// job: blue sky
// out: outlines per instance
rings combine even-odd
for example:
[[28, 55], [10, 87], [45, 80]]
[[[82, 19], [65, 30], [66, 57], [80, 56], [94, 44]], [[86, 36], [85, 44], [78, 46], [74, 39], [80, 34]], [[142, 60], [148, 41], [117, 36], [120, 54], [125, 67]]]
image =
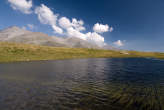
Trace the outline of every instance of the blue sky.
[[[164, 1], [162, 0], [29, 0], [23, 0], [22, 4], [15, 4], [16, 1], [20, 1], [22, 0], [0, 0], [0, 29], [3, 29], [7, 27], [15, 25], [33, 31], [42, 32], [46, 33], [50, 35], [55, 35], [60, 37], [65, 36], [73, 36], [72, 34], [83, 37], [83, 35], [88, 36], [87, 40], [92, 40], [95, 42], [102, 43], [104, 37], [104, 42], [117, 47], [124, 49], [132, 50], [149, 51], [159, 51], [164, 52]], [[52, 18], [47, 19], [41, 15], [44, 8], [48, 9], [53, 12], [53, 16], [48, 16]], [[63, 31], [63, 33], [56, 33], [56, 28], [61, 28]], [[70, 20], [70, 23], [65, 24], [66, 22], [59, 24], [59, 21], [66, 21]], [[65, 27], [70, 24], [73, 29], [69, 28], [69, 34], [68, 32], [68, 28]], [[77, 22], [73, 24], [72, 18], [75, 18]], [[97, 28], [93, 29], [93, 28], [98, 22]], [[80, 28], [85, 28], [85, 30], [76, 30]], [[39, 19], [40, 14], [43, 18]], [[32, 6], [30, 6], [30, 1], [32, 2]], [[60, 20], [63, 16], [65, 19]], [[113, 31], [109, 30], [113, 27]], [[54, 30], [53, 26], [56, 26]], [[83, 22], [81, 24], [80, 20]], [[107, 25], [109, 27], [104, 27]], [[57, 20], [53, 20], [53, 18]], [[27, 2], [28, 4], [24, 3]]]

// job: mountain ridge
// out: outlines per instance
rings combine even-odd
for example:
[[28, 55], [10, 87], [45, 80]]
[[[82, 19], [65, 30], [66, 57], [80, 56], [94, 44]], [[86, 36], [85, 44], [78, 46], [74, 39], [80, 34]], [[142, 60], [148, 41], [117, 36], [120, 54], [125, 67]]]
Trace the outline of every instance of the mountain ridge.
[[48, 46], [61, 47], [79, 48], [87, 48], [100, 49], [115, 50], [117, 49], [109, 45], [104, 45], [106, 46], [101, 47], [97, 45], [81, 39], [76, 37], [68, 37], [64, 38], [62, 37], [50, 36], [44, 33], [40, 32], [33, 32], [23, 29], [20, 28], [16, 26], [11, 26], [2, 30], [0, 30], [0, 41], [3, 42], [8, 42], [19, 43], [32, 44]]

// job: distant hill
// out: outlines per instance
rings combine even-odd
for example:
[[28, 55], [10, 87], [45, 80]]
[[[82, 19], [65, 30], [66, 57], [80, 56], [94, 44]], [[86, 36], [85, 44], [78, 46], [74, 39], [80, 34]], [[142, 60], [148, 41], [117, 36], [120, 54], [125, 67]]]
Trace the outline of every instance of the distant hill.
[[28, 44], [32, 44], [48, 46], [61, 47], [79, 48], [86, 48], [101, 49], [105, 49], [116, 50], [112, 46], [106, 45], [103, 47], [97, 46], [99, 45], [93, 44], [91, 43], [86, 41], [79, 38], [68, 37], [66, 38], [53, 36], [49, 36], [46, 34], [39, 32], [33, 32], [25, 30], [15, 26], [11, 26], [13, 27], [10, 27], [0, 31], [0, 41], [5, 42], [23, 43]]

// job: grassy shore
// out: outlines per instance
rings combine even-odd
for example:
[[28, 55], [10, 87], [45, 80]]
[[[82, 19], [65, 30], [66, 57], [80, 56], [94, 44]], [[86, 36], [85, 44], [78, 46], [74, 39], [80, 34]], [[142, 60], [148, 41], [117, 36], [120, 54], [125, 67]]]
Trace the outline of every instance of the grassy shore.
[[146, 52], [128, 51], [121, 51], [105, 50], [93, 49], [75, 48], [69, 48], [57, 47], [39, 46], [35, 45], [23, 44], [13, 43], [1, 42], [0, 45], [0, 62], [7, 62], [24, 61], [28, 61], [47, 60], [51, 60], [66, 59], [85, 58], [120, 58], [139, 57], [146, 57], [159, 58], [164, 59], [164, 53], [150, 52]]

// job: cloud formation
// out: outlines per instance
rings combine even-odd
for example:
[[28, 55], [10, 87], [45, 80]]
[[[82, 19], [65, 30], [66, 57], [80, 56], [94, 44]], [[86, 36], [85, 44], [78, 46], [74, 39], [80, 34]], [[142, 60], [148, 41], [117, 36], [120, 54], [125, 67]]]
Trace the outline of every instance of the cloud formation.
[[109, 30], [109, 26], [107, 24], [105, 25], [97, 23], [93, 26], [93, 30], [98, 33], [102, 33], [110, 31]]
[[[59, 18], [59, 14], [54, 14], [54, 13], [50, 8], [43, 4], [39, 5], [41, 6], [37, 6], [34, 10], [34, 12], [38, 17], [38, 21], [39, 19], [40, 23], [50, 25], [54, 32], [55, 33], [62, 35], [64, 35], [68, 37], [76, 37], [85, 40], [89, 42], [94, 43], [100, 46], [104, 46], [105, 44], [104, 37], [101, 35], [105, 32], [111, 32], [113, 31], [113, 27], [109, 27], [106, 23], [106, 25], [100, 23], [96, 23], [93, 27], [93, 32], [84, 32], [86, 33], [82, 32], [86, 30], [86, 29], [84, 26], [84, 22], [83, 20], [79, 20], [75, 18], [70, 19], [66, 17], [63, 17]], [[32, 11], [31, 9], [33, 5], [32, 4], [32, 0], [8, 0], [8, 1], [11, 5], [13, 9], [18, 10], [26, 14], [28, 14], [32, 13]], [[119, 46], [123, 46], [123, 43], [119, 40], [113, 44]], [[29, 24], [26, 26], [30, 29], [33, 29], [34, 27], [33, 25]], [[26, 28], [25, 26], [24, 28]]]
[[56, 25], [56, 23], [58, 16], [57, 14], [54, 14], [52, 10], [43, 4], [40, 5], [42, 6], [37, 7], [35, 10], [35, 14], [39, 15], [38, 16], [39, 21], [43, 24], [47, 24], [51, 26], [53, 29], [55, 33], [62, 34], [63, 32], [63, 30], [59, 27]]
[[85, 35], [87, 36], [87, 41], [88, 41], [92, 43], [94, 43], [100, 46], [104, 46], [105, 45], [104, 41], [104, 37], [99, 34], [95, 32], [89, 32]]
[[86, 35], [83, 33], [79, 31], [81, 31], [85, 30], [85, 27], [83, 26], [84, 22], [82, 20], [78, 20], [74, 18], [73, 17], [71, 22], [67, 17], [62, 17], [57, 21], [59, 22], [59, 26], [65, 30], [66, 31], [65, 35], [66, 33], [66, 36], [71, 37], [77, 37], [81, 39], [86, 40]]
[[80, 32], [80, 31], [77, 30], [72, 27], [71, 27], [67, 29], [66, 35], [69, 37], [76, 37], [84, 40], [88, 40], [87, 39], [85, 34]]
[[119, 47], [124, 46], [123, 42], [120, 40], [117, 41], [113, 43], [113, 44]]
[[77, 20], [76, 18], [72, 18], [72, 21], [71, 21], [66, 17], [61, 17], [59, 20], [59, 24], [62, 28], [67, 29], [71, 27], [78, 31], [82, 31], [86, 29], [85, 28], [84, 25], [83, 27], [84, 23], [82, 20]]
[[31, 9], [33, 5], [32, 2], [32, 0], [26, 1], [28, 0], [8, 0], [8, 2], [9, 2], [11, 7], [15, 10], [18, 10], [25, 14], [29, 14], [33, 12], [32, 11]]
[[84, 23], [82, 20], [78, 20], [75, 18], [73, 18], [72, 21], [72, 25], [77, 31], [81, 31], [85, 30], [85, 28], [84, 25], [83, 27]]
[[63, 34], [63, 30], [59, 27], [55, 25], [52, 25], [52, 27], [54, 31], [54, 33]]
[[77, 37], [79, 38], [98, 45], [101, 46], [105, 45], [104, 44], [104, 37], [99, 34], [96, 32], [92, 32], [84, 33], [80, 31], [84, 31], [85, 30], [84, 23], [82, 20], [77, 20], [76, 18], [72, 18], [72, 21], [66, 17], [63, 17], [58, 20], [59, 24], [59, 26], [65, 30], [66, 32], [65, 34], [69, 37]]
[[66, 29], [72, 27], [72, 24], [68, 18], [64, 17], [63, 17], [59, 19], [59, 24], [62, 28]]

